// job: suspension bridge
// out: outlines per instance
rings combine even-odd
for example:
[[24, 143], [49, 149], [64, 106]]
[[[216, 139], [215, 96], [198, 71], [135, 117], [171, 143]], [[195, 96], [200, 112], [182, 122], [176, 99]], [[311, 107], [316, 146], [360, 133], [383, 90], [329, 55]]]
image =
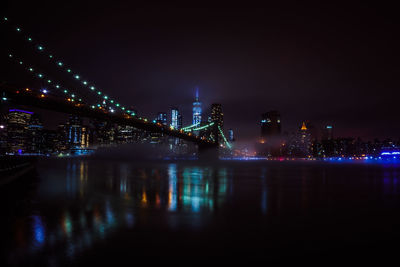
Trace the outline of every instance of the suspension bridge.
[[[27, 74], [45, 84], [48, 89], [22, 88], [18, 86], [0, 85], [1, 101], [12, 104], [30, 106], [48, 110], [78, 115], [84, 117], [93, 118], [116, 123], [120, 125], [132, 126], [153, 133], [160, 133], [192, 142], [198, 146], [199, 157], [217, 157], [219, 147], [232, 148], [217, 121], [213, 121], [203, 125], [197, 124], [191, 125], [177, 129], [137, 116], [134, 110], [127, 108], [116, 100], [99, 89], [95, 83], [85, 79], [83, 75], [76, 72], [48, 48], [18, 26], [11, 23], [7, 17], [3, 17], [1, 21], [2, 26], [9, 32], [16, 35], [18, 42], [24, 43], [28, 50], [36, 54], [49, 65], [53, 65], [52, 71], [46, 72], [43, 67], [26, 61], [21, 55], [12, 51], [7, 51], [6, 56], [11, 63]], [[211, 134], [207, 136], [196, 134], [202, 131], [207, 131]]]

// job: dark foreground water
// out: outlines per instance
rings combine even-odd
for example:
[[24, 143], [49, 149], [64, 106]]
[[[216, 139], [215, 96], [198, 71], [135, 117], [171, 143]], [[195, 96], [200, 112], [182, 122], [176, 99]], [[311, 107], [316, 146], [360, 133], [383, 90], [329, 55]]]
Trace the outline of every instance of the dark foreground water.
[[225, 161], [214, 164], [191, 162], [126, 162], [84, 159], [41, 160], [36, 170], [13, 185], [0, 189], [2, 262], [11, 265], [49, 266], [102, 264], [111, 265], [124, 263], [130, 265], [158, 262], [166, 264], [223, 263], [285, 262], [290, 261], [299, 263], [315, 261], [324, 264], [334, 261], [338, 263], [355, 262], [387, 262], [397, 260], [400, 246], [400, 166], [385, 164], [378, 165], [364, 164], [335, 164], [311, 162], [239, 162]]

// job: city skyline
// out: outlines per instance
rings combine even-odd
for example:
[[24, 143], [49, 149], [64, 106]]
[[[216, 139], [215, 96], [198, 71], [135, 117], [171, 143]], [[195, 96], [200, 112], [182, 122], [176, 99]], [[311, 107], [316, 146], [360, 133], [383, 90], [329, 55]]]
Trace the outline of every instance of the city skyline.
[[224, 6], [189, 8], [167, 3], [158, 4], [127, 1], [54, 1], [50, 3], [11, 1], [4, 0], [0, 14], [0, 203], [3, 218], [0, 230], [3, 266], [68, 266], [154, 264], [168, 261], [241, 265], [301, 263], [375, 263], [385, 266], [395, 262], [400, 245], [400, 118], [398, 108], [400, 45], [398, 34], [400, 19], [396, 8], [386, 4], [348, 3], [343, 7], [336, 3], [269, 2], [267, 7]]
[[[387, 51], [371, 37], [375, 34], [366, 26], [359, 25], [352, 13], [348, 10], [341, 21], [336, 21], [333, 12], [322, 8], [319, 13], [302, 10], [310, 17], [296, 26], [283, 23], [282, 18], [277, 18], [263, 9], [192, 10], [188, 9], [167, 8], [164, 15], [157, 7], [131, 8], [137, 18], [158, 18], [152, 22], [135, 20], [127, 21], [129, 15], [121, 9], [127, 7], [122, 3], [111, 6], [107, 15], [101, 10], [96, 9], [88, 15], [84, 12], [89, 6], [84, 5], [73, 21], [68, 15], [69, 7], [63, 12], [53, 12], [57, 7], [51, 5], [32, 7], [34, 11], [47, 16], [37, 16], [34, 21], [26, 9], [20, 13], [12, 2], [5, 10], [12, 20], [31, 32], [35, 37], [48, 43], [48, 47], [57, 52], [78, 70], [101, 85], [105, 92], [125, 101], [124, 105], [132, 105], [145, 116], [151, 118], [156, 110], [168, 110], [171, 104], [180, 107], [182, 114], [190, 114], [193, 90], [197, 86], [201, 89], [202, 102], [208, 105], [215, 102], [223, 104], [226, 116], [225, 123], [228, 128], [236, 129], [235, 135], [239, 141], [251, 142], [260, 135], [254, 123], [259, 121], [258, 115], [268, 110], [279, 110], [282, 117], [282, 131], [294, 132], [299, 121], [310, 121], [316, 124], [334, 124], [337, 136], [360, 136], [367, 139], [391, 137], [397, 137], [399, 123], [394, 101], [396, 82], [392, 76], [392, 60], [387, 63], [384, 68], [378, 69], [380, 57], [385, 58], [391, 53], [393, 57], [399, 56], [394, 50], [396, 42], [391, 43]], [[386, 27], [393, 17], [382, 17], [382, 11], [363, 6], [363, 14], [357, 13], [357, 18], [363, 20], [369, 15], [378, 28]], [[202, 25], [191, 22], [186, 26], [179, 23], [179, 18], [186, 18], [190, 14], [195, 17], [203, 13], [207, 20]], [[332, 33], [321, 31], [321, 26], [306, 28], [316, 19], [320, 19], [323, 14], [327, 17], [321, 21], [330, 29], [336, 25], [340, 31]], [[126, 38], [126, 42], [144, 52], [140, 54], [122, 44], [110, 30], [110, 25]], [[300, 17], [290, 8], [276, 7], [276, 11], [294, 18]], [[177, 15], [177, 19], [170, 20], [165, 27], [158, 27], [167, 14]], [[335, 59], [328, 55], [354, 53], [344, 64], [341, 57]], [[268, 37], [262, 29], [265, 25], [267, 31], [274, 35], [276, 44], [268, 44]], [[391, 25], [381, 39], [387, 46], [390, 32], [395, 29]], [[311, 51], [305, 47], [313, 40], [322, 49]], [[346, 51], [340, 44], [351, 37], [352, 44]], [[81, 30], [77, 37], [78, 41], [71, 42], [76, 26]], [[280, 29], [287, 31], [285, 36], [276, 36], [275, 32]], [[161, 50], [163, 54], [156, 52], [151, 56], [149, 47]], [[161, 99], [152, 99], [150, 106], [146, 101], [156, 94]], [[105, 44], [89, 49], [91, 42]], [[357, 44], [363, 44], [366, 48], [357, 52]], [[170, 54], [176, 63], [166, 62]], [[358, 35], [349, 35], [356, 29], [360, 30]], [[190, 61], [185, 58], [189, 52], [193, 55]], [[377, 90], [383, 91], [379, 97], [374, 97]], [[365, 50], [370, 51], [366, 65]], [[313, 33], [318, 33], [319, 39], [312, 39]], [[185, 45], [176, 42], [176, 40], [186, 40]], [[239, 45], [246, 52], [241, 56]], [[113, 73], [116, 65], [121, 72]], [[368, 77], [376, 77], [371, 81], [365, 82]], [[97, 26], [91, 21], [102, 21]], [[332, 76], [341, 77], [332, 82]], [[188, 27], [194, 27], [194, 31], [188, 31]], [[349, 64], [353, 65], [353, 70], [348, 69]], [[235, 22], [231, 26], [225, 22]], [[232, 59], [237, 59], [232, 66]], [[221, 15], [226, 21], [220, 20]], [[294, 32], [297, 26], [299, 32]]]

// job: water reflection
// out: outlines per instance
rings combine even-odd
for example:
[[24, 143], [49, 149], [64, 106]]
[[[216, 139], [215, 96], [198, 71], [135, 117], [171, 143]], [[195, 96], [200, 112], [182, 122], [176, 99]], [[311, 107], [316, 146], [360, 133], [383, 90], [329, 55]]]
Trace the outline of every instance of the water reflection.
[[[160, 165], [156, 168], [149, 166], [133, 167], [127, 163], [117, 164], [108, 164], [104, 166], [92, 165], [85, 161], [67, 161], [65, 165], [65, 173], [59, 169], [43, 173], [37, 196], [37, 205], [32, 208], [35, 213], [29, 221], [19, 220], [24, 222], [16, 225], [16, 247], [9, 255], [14, 255], [23, 251], [30, 252], [28, 257], [21, 258], [10, 256], [11, 262], [17, 264], [30, 262], [30, 257], [39, 257], [41, 251], [52, 254], [44, 264], [57, 264], [64, 259], [73, 260], [82, 252], [90, 248], [100, 240], [110, 238], [115, 232], [145, 224], [154, 215], [142, 211], [157, 211], [159, 215], [164, 213], [165, 220], [158, 222], [169, 226], [201, 227], [205, 222], [203, 217], [196, 216], [188, 217], [184, 214], [212, 214], [216, 206], [222, 206], [226, 200], [227, 194], [231, 186], [227, 168], [218, 168], [189, 166], [178, 168], [177, 164]], [[32, 232], [31, 243], [24, 242], [27, 232]]]
[[[203, 229], [207, 233], [210, 227], [222, 232], [228, 229], [242, 229], [246, 232], [248, 226], [264, 233], [274, 232], [274, 226], [295, 224], [297, 218], [293, 214], [304, 216], [311, 224], [322, 216], [311, 217], [312, 213], [324, 214], [328, 218], [337, 220], [337, 212], [351, 214], [353, 210], [368, 210], [365, 195], [370, 199], [381, 199], [376, 206], [382, 209], [390, 205], [395, 206], [394, 200], [400, 200], [399, 168], [368, 169], [360, 168], [351, 171], [323, 166], [272, 166], [260, 165], [250, 166], [196, 166], [196, 164], [150, 164], [92, 162], [84, 160], [80, 161], [71, 160], [45, 164], [42, 170], [37, 190], [27, 202], [26, 213], [21, 213], [7, 229], [12, 229], [8, 260], [11, 264], [20, 264], [34, 262], [38, 265], [57, 265], [66, 260], [73, 262], [86, 251], [90, 251], [101, 241], [112, 244], [115, 237], [126, 233], [151, 229], [199, 231]], [[150, 239], [157, 239], [153, 234]]]

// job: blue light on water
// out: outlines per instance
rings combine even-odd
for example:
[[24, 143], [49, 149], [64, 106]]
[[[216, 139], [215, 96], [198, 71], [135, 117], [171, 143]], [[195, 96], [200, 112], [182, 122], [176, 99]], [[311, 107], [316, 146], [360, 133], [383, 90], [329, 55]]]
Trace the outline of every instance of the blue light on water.
[[42, 220], [40, 216], [33, 216], [33, 228], [34, 240], [35, 246], [42, 246], [45, 240], [45, 229]]

